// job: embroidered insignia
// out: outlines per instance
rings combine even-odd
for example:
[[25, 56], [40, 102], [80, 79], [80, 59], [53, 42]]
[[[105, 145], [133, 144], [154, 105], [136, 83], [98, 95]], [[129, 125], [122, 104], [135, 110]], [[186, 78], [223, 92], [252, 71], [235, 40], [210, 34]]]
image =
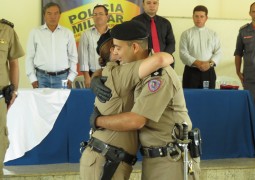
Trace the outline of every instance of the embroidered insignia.
[[152, 79], [154, 80], [150, 80], [148, 83], [148, 85], [149, 91], [154, 92], [155, 92], [159, 89], [161, 85], [161, 81], [158, 79]]

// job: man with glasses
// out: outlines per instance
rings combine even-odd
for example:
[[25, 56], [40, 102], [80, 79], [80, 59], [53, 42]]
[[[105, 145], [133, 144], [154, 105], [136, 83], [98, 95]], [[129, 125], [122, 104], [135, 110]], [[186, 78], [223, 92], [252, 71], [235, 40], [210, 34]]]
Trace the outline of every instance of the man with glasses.
[[108, 29], [108, 27], [107, 23], [109, 18], [108, 15], [108, 9], [103, 5], [96, 5], [93, 10], [93, 15], [94, 27], [85, 31], [81, 36], [78, 51], [78, 58], [80, 67], [80, 71], [83, 73], [85, 81], [85, 86], [86, 88], [90, 88], [91, 77], [92, 75], [96, 70], [101, 68], [98, 62], [99, 57], [96, 51], [97, 43], [101, 35], [105, 33]]

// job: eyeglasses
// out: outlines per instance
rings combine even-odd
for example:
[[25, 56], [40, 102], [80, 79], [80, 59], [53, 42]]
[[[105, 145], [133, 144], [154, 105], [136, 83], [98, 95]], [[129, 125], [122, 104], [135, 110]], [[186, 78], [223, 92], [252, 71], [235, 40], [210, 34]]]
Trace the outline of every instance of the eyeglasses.
[[102, 13], [95, 13], [94, 12], [93, 17], [96, 16], [103, 16], [107, 14]]

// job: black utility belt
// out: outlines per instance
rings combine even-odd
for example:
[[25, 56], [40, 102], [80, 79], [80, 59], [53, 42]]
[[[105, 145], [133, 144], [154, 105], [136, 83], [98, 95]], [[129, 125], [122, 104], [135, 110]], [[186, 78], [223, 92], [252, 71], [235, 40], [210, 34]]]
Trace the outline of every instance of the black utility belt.
[[92, 149], [93, 150], [99, 153], [100, 153], [108, 159], [111, 158], [109, 159], [115, 160], [119, 160], [124, 162], [132, 166], [133, 165], [135, 164], [137, 160], [136, 156], [130, 154], [126, 152], [121, 148], [120, 148], [107, 144], [100, 140], [92, 137], [89, 141], [88, 144]]
[[170, 156], [174, 156], [179, 154], [178, 150], [175, 147], [173, 143], [170, 143], [169, 145], [162, 147], [142, 147], [141, 146], [140, 151], [142, 155], [142, 156], [150, 158], [163, 157], [170, 155]]
[[69, 68], [66, 69], [61, 71], [53, 72], [49, 72], [44, 70], [38, 69], [40, 68], [35, 68], [37, 72], [43, 73], [51, 76], [55, 76], [63, 74], [69, 71]]

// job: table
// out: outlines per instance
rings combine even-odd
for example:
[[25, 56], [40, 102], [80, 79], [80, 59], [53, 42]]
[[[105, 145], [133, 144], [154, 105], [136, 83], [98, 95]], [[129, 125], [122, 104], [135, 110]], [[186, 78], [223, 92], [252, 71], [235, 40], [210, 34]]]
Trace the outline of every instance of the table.
[[255, 114], [253, 100], [249, 92], [245, 90], [198, 90], [184, 90], [185, 98], [190, 117], [193, 123], [193, 127], [197, 127], [201, 130], [203, 141], [203, 152], [202, 159], [217, 159], [228, 158], [251, 157], [255, 157], [255, 138], [254, 134], [255, 130]]
[[[197, 127], [201, 130], [203, 142], [203, 150], [202, 159], [218, 159], [227, 158], [250, 157], [255, 157], [255, 113], [252, 99], [250, 93], [245, 90], [204, 90], [186, 89], [184, 92], [188, 110], [193, 123], [193, 127]], [[19, 158], [5, 162], [5, 165], [27, 165], [40, 164], [63, 163], [75, 163], [79, 162], [80, 155], [79, 150], [79, 146], [80, 142], [89, 138], [89, 116], [93, 109], [94, 97], [93, 93], [89, 90], [85, 89], [72, 89], [70, 94], [55, 122], [53, 128], [45, 138], [36, 147], [25, 153], [25, 155]], [[22, 99], [25, 104], [28, 99]], [[29, 113], [30, 109], [23, 109]], [[8, 121], [15, 121], [15, 119], [8, 119]], [[32, 89], [30, 93], [35, 93]], [[19, 94], [23, 93], [21, 89]], [[18, 139], [14, 139], [13, 141], [18, 141]], [[10, 131], [13, 128], [9, 127]]]
[[[56, 120], [52, 130], [49, 133], [38, 145], [29, 151], [23, 156], [19, 158], [5, 162], [5, 165], [26, 165], [41, 164], [64, 163], [75, 163], [79, 162], [80, 154], [79, 150], [80, 146], [80, 142], [88, 139], [90, 127], [88, 118], [91, 113], [93, 109], [93, 105], [95, 97], [91, 91], [87, 89], [81, 90], [77, 89], [72, 90]], [[17, 132], [11, 132], [11, 129], [15, 129], [17, 119], [7, 119], [12, 122], [9, 127], [9, 134]], [[29, 92], [33, 94], [35, 97], [31, 96], [30, 99], [36, 99], [38, 95], [35, 90], [30, 90]], [[18, 98], [22, 98], [22, 94], [27, 92], [28, 90], [20, 90]], [[27, 107], [21, 106], [21, 108], [28, 113], [30, 113], [30, 109], [27, 109]], [[22, 101], [26, 104], [31, 100], [23, 97]], [[19, 141], [19, 139], [10, 139], [10, 142], [15, 141]], [[66, 90], [53, 90], [62, 93]], [[51, 98], [55, 98], [55, 94], [52, 94]], [[28, 130], [33, 127], [27, 126]], [[27, 121], [25, 118], [23, 121]], [[20, 148], [18, 147], [12, 147], [15, 148]], [[25, 144], [28, 142], [24, 142]], [[9, 148], [7, 152], [8, 154]]]

